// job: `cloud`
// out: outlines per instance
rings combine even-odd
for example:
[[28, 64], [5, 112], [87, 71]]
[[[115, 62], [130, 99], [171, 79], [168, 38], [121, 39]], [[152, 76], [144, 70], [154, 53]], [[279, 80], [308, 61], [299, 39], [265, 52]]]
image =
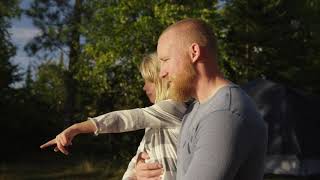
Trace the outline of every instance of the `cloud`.
[[40, 35], [41, 31], [34, 27], [13, 27], [9, 29], [9, 33], [11, 34], [12, 42], [16, 45], [20, 47], [18, 48], [23, 48], [24, 45], [37, 35]]
[[41, 32], [36, 28], [32, 26], [26, 27], [13, 26], [13, 27], [9, 29], [9, 33], [11, 34], [11, 39], [14, 45], [15, 45], [19, 48], [17, 48], [17, 53], [11, 60], [14, 64], [18, 64], [21, 69], [22, 70], [26, 70], [27, 67], [30, 62], [33, 58], [27, 56], [23, 49], [26, 44], [33, 38]]

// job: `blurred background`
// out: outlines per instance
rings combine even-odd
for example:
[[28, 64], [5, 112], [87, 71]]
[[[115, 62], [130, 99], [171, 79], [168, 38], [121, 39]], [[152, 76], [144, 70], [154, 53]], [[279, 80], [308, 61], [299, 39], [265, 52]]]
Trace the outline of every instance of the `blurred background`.
[[56, 135], [70, 125], [104, 113], [116, 110], [148, 106], [149, 102], [142, 89], [143, 81], [137, 68], [144, 54], [155, 51], [158, 37], [165, 27], [179, 20], [189, 17], [202, 19], [211, 25], [219, 40], [219, 64], [227, 78], [243, 86], [256, 102], [269, 127], [268, 163], [266, 163], [266, 179], [282, 180], [287, 179], [320, 179], [320, 148], [317, 141], [320, 136], [319, 116], [317, 114], [320, 90], [320, 0], [143, 0], [0, 0], [0, 143], [0, 179], [121, 179], [129, 161], [134, 154], [143, 134], [143, 130], [124, 134], [81, 135], [74, 140], [70, 155], [66, 156], [51, 149], [40, 150], [39, 146]]

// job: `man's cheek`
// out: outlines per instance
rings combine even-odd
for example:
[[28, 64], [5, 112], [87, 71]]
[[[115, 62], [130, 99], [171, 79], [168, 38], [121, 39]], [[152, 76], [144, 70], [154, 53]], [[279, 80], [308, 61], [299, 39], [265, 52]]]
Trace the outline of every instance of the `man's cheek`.
[[176, 66], [173, 65], [169, 67], [168, 69], [168, 73], [173, 79], [175, 76], [175, 70]]

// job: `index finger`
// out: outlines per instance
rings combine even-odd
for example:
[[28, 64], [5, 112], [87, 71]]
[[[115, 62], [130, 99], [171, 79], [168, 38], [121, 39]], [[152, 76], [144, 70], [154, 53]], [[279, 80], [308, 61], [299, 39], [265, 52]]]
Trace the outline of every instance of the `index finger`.
[[54, 139], [51, 140], [44, 144], [40, 146], [41, 149], [51, 146], [55, 144], [56, 144], [56, 140]]

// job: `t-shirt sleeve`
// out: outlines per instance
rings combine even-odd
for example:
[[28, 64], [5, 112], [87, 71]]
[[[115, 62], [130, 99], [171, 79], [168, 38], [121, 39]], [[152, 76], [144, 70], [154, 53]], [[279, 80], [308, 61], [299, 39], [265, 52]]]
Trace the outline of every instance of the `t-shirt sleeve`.
[[206, 180], [210, 179], [219, 180], [230, 180], [234, 179], [237, 170], [244, 159], [246, 157], [247, 149], [239, 147], [247, 147], [246, 143], [249, 141], [243, 119], [236, 115], [228, 111], [220, 111], [212, 113], [204, 119], [203, 118], [195, 128], [195, 136], [188, 138], [182, 150], [187, 151], [188, 156], [186, 157], [184, 165], [186, 174], [182, 179], [189, 180]]

